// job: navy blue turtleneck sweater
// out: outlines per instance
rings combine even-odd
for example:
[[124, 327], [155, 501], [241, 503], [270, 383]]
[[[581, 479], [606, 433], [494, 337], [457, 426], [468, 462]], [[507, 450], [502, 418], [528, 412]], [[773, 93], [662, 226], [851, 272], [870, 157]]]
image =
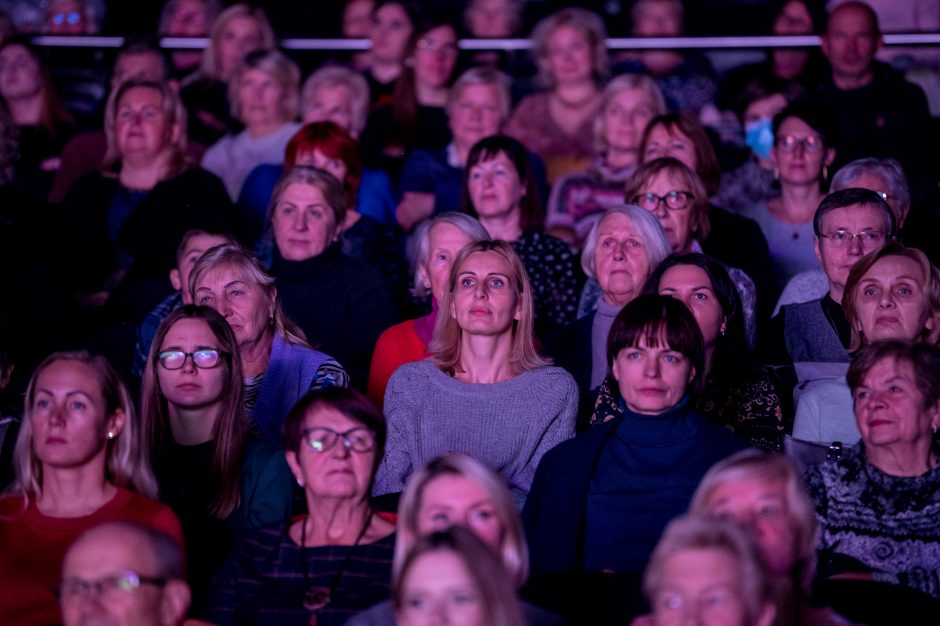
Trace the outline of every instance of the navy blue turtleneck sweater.
[[691, 407], [687, 397], [674, 407], [659, 415], [645, 415], [632, 412], [620, 400], [625, 416], [607, 440], [589, 485], [585, 526], [584, 567], [589, 571], [639, 572], [643, 570], [666, 524], [685, 511], [702, 476], [713, 463], [745, 447], [745, 443], [728, 430], [711, 424]]

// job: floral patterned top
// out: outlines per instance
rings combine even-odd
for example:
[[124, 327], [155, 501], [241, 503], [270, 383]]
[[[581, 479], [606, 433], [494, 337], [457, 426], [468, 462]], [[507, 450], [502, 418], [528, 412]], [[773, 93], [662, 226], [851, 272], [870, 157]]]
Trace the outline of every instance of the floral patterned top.
[[576, 256], [567, 245], [559, 239], [541, 232], [527, 232], [512, 242], [512, 246], [525, 267], [531, 286], [534, 302], [536, 335], [544, 340], [556, 330], [576, 319], [582, 276]]

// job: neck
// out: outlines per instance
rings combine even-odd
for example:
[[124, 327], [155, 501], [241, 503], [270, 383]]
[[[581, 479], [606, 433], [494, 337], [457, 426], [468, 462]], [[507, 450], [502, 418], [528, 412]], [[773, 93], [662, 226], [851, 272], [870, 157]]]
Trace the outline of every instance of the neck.
[[372, 511], [366, 498], [355, 500], [348, 498], [314, 498], [307, 494], [309, 515], [300, 523], [304, 524], [305, 545], [310, 546], [343, 545], [353, 545], [372, 516]]
[[54, 468], [44, 464], [43, 469], [42, 491], [36, 502], [38, 508], [43, 514], [53, 517], [79, 517], [91, 514], [112, 499], [117, 488], [106, 480], [104, 469], [104, 451], [93, 462], [77, 468]]
[[180, 445], [189, 446], [201, 444], [211, 440], [214, 428], [221, 411], [221, 403], [217, 402], [209, 406], [194, 408], [179, 407], [171, 404], [168, 405], [168, 411], [170, 428], [174, 441]]
[[624, 307], [628, 303], [638, 295], [635, 290], [628, 293], [610, 293], [606, 292], [602, 293], [601, 297], [608, 305], [620, 308]]
[[247, 377], [251, 377], [256, 376], [266, 371], [272, 348], [274, 338], [273, 331], [266, 329], [260, 338], [254, 341], [244, 343], [239, 346], [240, 350], [243, 375]]
[[8, 102], [10, 110], [14, 123], [21, 126], [38, 124], [40, 120], [42, 107], [42, 100], [41, 91], [33, 95], [15, 99]]
[[492, 239], [501, 239], [510, 242], [514, 241], [522, 235], [522, 231], [519, 222], [519, 214], [520, 210], [517, 206], [516, 208], [503, 215], [487, 217], [481, 217], [478, 219]]
[[145, 157], [129, 155], [122, 158], [119, 179], [120, 183], [125, 187], [130, 189], [147, 190], [151, 189], [164, 178], [168, 170], [169, 153], [165, 151], [154, 157], [149, 155]]
[[808, 184], [793, 185], [789, 184], [781, 185], [780, 207], [782, 213], [796, 223], [802, 223], [812, 219], [823, 196], [820, 191], [818, 181], [814, 180]]
[[448, 93], [448, 89], [441, 87], [433, 87], [416, 83], [416, 97], [417, 101], [420, 105], [438, 107], [442, 107], [446, 105]]
[[844, 293], [844, 284], [838, 284], [829, 279], [829, 295], [832, 300], [841, 306]]
[[904, 446], [865, 446], [865, 453], [869, 462], [879, 470], [891, 476], [904, 477], [915, 477], [923, 475], [933, 468], [937, 461], [936, 457], [930, 452], [930, 442], [929, 437], [926, 441]]
[[845, 90], [857, 89], [865, 86], [871, 83], [874, 77], [873, 72], [871, 69], [861, 74], [843, 74], [833, 73], [833, 82], [838, 89]]
[[465, 167], [468, 159], [470, 149], [472, 148], [472, 145], [465, 145], [460, 143], [455, 140], [453, 145], [457, 156], [457, 158], [462, 167]]
[[637, 165], [639, 160], [639, 154], [637, 149], [620, 149], [609, 145], [605, 155], [605, 161], [608, 167], [615, 169], [619, 169], [627, 167], [631, 167]]
[[567, 83], [561, 83], [556, 86], [553, 95], [563, 104], [571, 108], [582, 107], [592, 102], [598, 92], [597, 88], [592, 80], [587, 79], [579, 81]]
[[464, 332], [461, 341], [460, 371], [455, 374], [455, 378], [464, 382], [485, 384], [503, 382], [512, 378], [509, 363], [512, 341], [512, 332], [506, 332], [498, 336], [470, 335]]
[[376, 80], [381, 83], [386, 84], [398, 78], [401, 72], [401, 67], [400, 63], [392, 61], [383, 61], [373, 58], [371, 59], [371, 73]]
[[283, 120], [273, 120], [271, 121], [259, 123], [246, 126], [246, 131], [248, 132], [249, 136], [256, 139], [268, 136], [279, 130], [285, 123]]

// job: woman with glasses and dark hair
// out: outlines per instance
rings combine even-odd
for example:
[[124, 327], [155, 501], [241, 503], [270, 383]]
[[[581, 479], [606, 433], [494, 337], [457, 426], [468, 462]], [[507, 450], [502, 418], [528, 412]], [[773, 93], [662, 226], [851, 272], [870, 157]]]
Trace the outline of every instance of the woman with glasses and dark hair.
[[299, 624], [342, 625], [355, 613], [388, 598], [395, 539], [393, 523], [372, 509], [370, 497], [374, 475], [385, 451], [386, 427], [381, 413], [366, 397], [352, 390], [334, 388], [308, 394], [294, 406], [284, 426], [287, 461], [295, 479], [304, 492], [308, 514], [285, 523], [264, 527], [242, 540], [215, 581], [208, 616], [214, 624]]
[[185, 304], [168, 315], [156, 333], [144, 373], [141, 398], [142, 432], [152, 459], [162, 501], [172, 508], [183, 524], [190, 583], [197, 612], [204, 601], [212, 576], [219, 570], [234, 542], [247, 530], [284, 520], [290, 512], [291, 478], [280, 451], [250, 434], [242, 399], [242, 371], [237, 339], [225, 319], [211, 308]]

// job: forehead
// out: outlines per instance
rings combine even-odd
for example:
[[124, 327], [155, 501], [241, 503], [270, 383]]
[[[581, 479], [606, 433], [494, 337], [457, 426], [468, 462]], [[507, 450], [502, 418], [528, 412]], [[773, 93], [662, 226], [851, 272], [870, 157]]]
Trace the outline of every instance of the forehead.
[[351, 93], [347, 85], [340, 83], [334, 83], [332, 84], [324, 84], [317, 87], [314, 91], [312, 97], [313, 101], [320, 101], [324, 100], [332, 102], [341, 101], [346, 102], [351, 100]]
[[458, 250], [473, 240], [456, 226], [448, 223], [441, 223], [433, 226], [429, 234], [429, 247], [432, 249], [444, 247], [449, 247]]
[[135, 533], [117, 528], [109, 528], [106, 532], [94, 532], [78, 540], [68, 552], [63, 564], [63, 577], [75, 577], [92, 579], [124, 570], [136, 571], [142, 574], [152, 574], [155, 568], [154, 555], [147, 541]]
[[653, 105], [646, 90], [631, 87], [619, 90], [612, 95], [608, 103], [608, 107], [615, 104], [625, 108], [633, 108], [645, 105]]
[[224, 236], [206, 233], [202, 233], [191, 236], [184, 247], [183, 256], [188, 256], [197, 251], [201, 253], [213, 247], [227, 243], [229, 240]]
[[478, 159], [473, 167], [489, 164], [509, 165], [515, 171], [515, 165], [505, 152], [501, 151], [496, 152], [484, 153], [480, 154]]
[[[286, 202], [301, 204], [325, 204], [324, 196], [321, 190], [317, 186], [302, 182], [296, 182], [288, 185], [281, 194], [278, 199], [279, 203]], [[306, 153], [312, 156], [319, 150], [311, 150]]]
[[615, 212], [607, 215], [602, 218], [598, 226], [598, 236], [614, 233], [621, 233], [636, 234], [638, 231], [629, 217], [619, 212]]
[[880, 229], [885, 227], [885, 214], [879, 209], [869, 205], [854, 204], [830, 210], [822, 216], [821, 225], [823, 231], [842, 228], [856, 232], [866, 229]]
[[151, 87], [140, 86], [138, 87], [133, 87], [124, 92], [121, 97], [119, 102], [119, 106], [125, 106], [134, 105], [145, 106], [149, 105], [159, 107], [162, 103], [162, 97], [160, 92], [156, 89]]
[[839, 32], [866, 33], [873, 34], [875, 30], [875, 24], [868, 12], [856, 6], [844, 6], [835, 10], [831, 15], [828, 26], [828, 32], [832, 33]]
[[862, 385], [872, 385], [885, 382], [892, 379], [899, 377], [911, 382], [915, 382], [914, 367], [905, 359], [899, 359], [893, 356], [885, 356], [874, 363], [865, 374], [862, 379]]
[[670, 268], [664, 272], [660, 280], [660, 288], [675, 286], [685, 286], [694, 287], [703, 286], [710, 287], [712, 286], [710, 278], [703, 269], [695, 265], [677, 265]]
[[699, 588], [710, 586], [717, 583], [728, 584], [736, 582], [738, 570], [736, 560], [726, 549], [714, 547], [708, 548], [687, 548], [676, 552], [669, 556], [663, 564], [663, 584], [680, 583], [686, 586]]
[[572, 23], [566, 23], [558, 26], [550, 33], [548, 41], [549, 45], [562, 45], [587, 42], [588, 36], [586, 32]]
[[815, 129], [814, 129], [801, 118], [792, 116], [786, 118], [780, 125], [778, 133], [785, 134], [796, 133], [809, 135], [810, 134], [817, 134]]
[[223, 263], [202, 273], [196, 284], [196, 288], [204, 288], [223, 287], [228, 284], [234, 282], [242, 282], [250, 285], [254, 285], [254, 281], [238, 268], [228, 263]]
[[81, 391], [90, 395], [100, 393], [100, 383], [97, 371], [90, 365], [76, 360], [64, 359], [49, 364], [37, 375], [36, 389], [51, 388], [58, 388]]
[[652, 140], [678, 139], [686, 141], [690, 141], [688, 137], [677, 127], [674, 125], [667, 125], [662, 123], [658, 123], [650, 130], [649, 139]]
[[471, 504], [490, 499], [489, 494], [485, 488], [474, 480], [465, 476], [456, 474], [443, 474], [426, 483], [421, 493], [420, 503], [422, 508], [438, 505], [448, 505]]
[[185, 318], [177, 321], [169, 328], [165, 337], [164, 343], [174, 341], [180, 338], [196, 338], [202, 341], [210, 340], [215, 344], [215, 338], [210, 328], [205, 320], [194, 318]]
[[467, 84], [458, 93], [457, 101], [495, 101], [499, 100], [499, 90], [496, 85], [488, 83], [478, 84]]
[[675, 170], [668, 168], [659, 171], [647, 180], [643, 187], [646, 188], [658, 188], [662, 187], [677, 188], [683, 184], [683, 180]]
[[872, 265], [863, 277], [863, 280], [868, 279], [881, 279], [887, 281], [895, 280], [904, 277], [914, 277], [919, 283], [923, 284], [925, 280], [921, 266], [912, 259], [907, 257], [895, 255], [891, 255], [882, 258]]
[[710, 509], [719, 506], [733, 506], [737, 503], [744, 503], [752, 500], [777, 499], [786, 500], [786, 483], [781, 479], [758, 475], [740, 470], [731, 472], [716, 486], [711, 490], [706, 507]]
[[260, 34], [260, 27], [254, 18], [246, 15], [241, 15], [230, 18], [224, 26], [224, 32], [231, 33], [243, 34], [249, 31], [255, 31], [255, 33]]
[[444, 40], [456, 40], [456, 34], [453, 28], [448, 25], [439, 25], [428, 30], [422, 34], [421, 39]]
[[241, 80], [243, 83], [248, 82], [264, 82], [266, 81], [277, 82], [276, 77], [270, 72], [261, 68], [251, 68], [244, 71]]
[[342, 432], [349, 430], [353, 428], [365, 426], [364, 424], [329, 406], [315, 405], [308, 410], [304, 418], [304, 428], [325, 427], [330, 428]]
[[494, 251], [479, 251], [471, 254], [464, 260], [459, 269], [459, 273], [497, 274], [510, 275], [512, 268], [507, 259], [500, 254]]

